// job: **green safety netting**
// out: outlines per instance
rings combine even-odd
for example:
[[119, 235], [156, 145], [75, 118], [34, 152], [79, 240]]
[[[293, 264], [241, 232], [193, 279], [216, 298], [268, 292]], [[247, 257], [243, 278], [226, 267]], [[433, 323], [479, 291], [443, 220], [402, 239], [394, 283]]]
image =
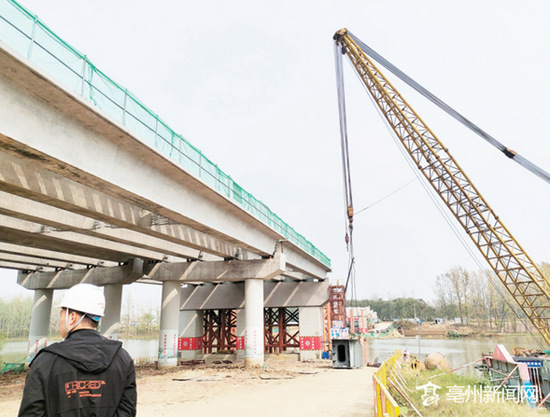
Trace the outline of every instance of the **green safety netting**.
[[2, 374], [8, 372], [23, 372], [25, 366], [24, 359], [14, 363], [6, 363], [8, 362], [3, 363], [1, 368], [0, 369], [0, 374]]
[[283, 221], [264, 204], [242, 188], [203, 154], [183, 137], [175, 132], [156, 114], [147, 107], [130, 92], [107, 76], [91, 63], [86, 56], [62, 40], [35, 15], [13, 0], [0, 0], [0, 40], [34, 63], [129, 129], [145, 142], [159, 150], [188, 171], [221, 193], [237, 203], [251, 214], [330, 268], [330, 259], [306, 239]]

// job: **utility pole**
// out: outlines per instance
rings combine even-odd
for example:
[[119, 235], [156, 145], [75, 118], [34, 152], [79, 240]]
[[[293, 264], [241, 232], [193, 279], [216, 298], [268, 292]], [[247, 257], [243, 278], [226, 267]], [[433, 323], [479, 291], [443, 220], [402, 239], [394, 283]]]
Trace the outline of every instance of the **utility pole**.
[[418, 336], [418, 360], [420, 360], [421, 348], [421, 328], [422, 320], [420, 319], [418, 323], [418, 327], [419, 331]]

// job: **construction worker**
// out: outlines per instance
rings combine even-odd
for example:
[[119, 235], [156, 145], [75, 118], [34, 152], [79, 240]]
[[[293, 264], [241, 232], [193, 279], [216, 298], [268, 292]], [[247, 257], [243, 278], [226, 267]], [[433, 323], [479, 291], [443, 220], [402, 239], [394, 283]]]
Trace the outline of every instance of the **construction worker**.
[[97, 332], [99, 321], [104, 314], [105, 300], [102, 289], [90, 284], [78, 284], [69, 289], [62, 301], [57, 307], [61, 307], [59, 329], [64, 340], [42, 349], [30, 364], [30, 370], [27, 376], [20, 409], [18, 416], [135, 416], [137, 398], [134, 366], [131, 357], [122, 347], [122, 342], [106, 339]]

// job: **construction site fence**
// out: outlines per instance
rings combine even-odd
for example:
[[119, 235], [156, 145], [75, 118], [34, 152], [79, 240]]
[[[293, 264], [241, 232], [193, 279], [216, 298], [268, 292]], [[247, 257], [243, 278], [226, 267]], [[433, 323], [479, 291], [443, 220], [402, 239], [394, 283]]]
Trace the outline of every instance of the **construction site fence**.
[[403, 358], [401, 350], [396, 350], [395, 354], [381, 364], [380, 368], [373, 374], [373, 381], [375, 417], [396, 417], [400, 416], [400, 407], [391, 394], [388, 388], [388, 378], [393, 368], [399, 365]]
[[196, 177], [234, 202], [288, 240], [330, 268], [331, 260], [304, 237], [298, 233], [260, 201], [241, 187], [182, 136], [173, 131], [157, 114], [152, 111], [133, 94], [99, 70], [87, 57], [64, 41], [51, 30], [35, 15], [14, 0], [0, 0], [0, 40], [58, 80], [70, 89], [123, 125], [146, 143], [155, 148]]

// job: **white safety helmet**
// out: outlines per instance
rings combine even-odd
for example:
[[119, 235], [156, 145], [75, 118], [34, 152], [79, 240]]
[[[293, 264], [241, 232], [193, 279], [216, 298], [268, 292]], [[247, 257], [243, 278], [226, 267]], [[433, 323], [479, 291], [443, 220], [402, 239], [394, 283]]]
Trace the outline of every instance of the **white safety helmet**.
[[68, 309], [83, 313], [95, 320], [99, 322], [99, 318], [104, 316], [105, 306], [105, 299], [102, 288], [89, 284], [82, 283], [84, 284], [78, 284], [70, 288], [64, 296], [62, 302], [55, 307], [59, 307]]

